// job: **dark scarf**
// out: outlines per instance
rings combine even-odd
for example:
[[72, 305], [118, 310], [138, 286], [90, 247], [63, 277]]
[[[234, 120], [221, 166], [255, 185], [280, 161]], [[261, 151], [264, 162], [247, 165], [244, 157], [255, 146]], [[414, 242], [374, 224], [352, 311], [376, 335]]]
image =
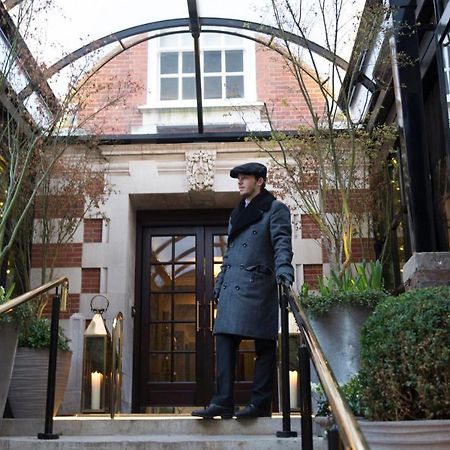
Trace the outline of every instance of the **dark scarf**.
[[236, 208], [232, 212], [230, 217], [231, 225], [231, 229], [229, 234], [228, 241], [230, 242], [242, 231], [252, 224], [259, 221], [262, 217], [264, 212], [268, 212], [275, 197], [270, 192], [263, 188], [259, 194], [245, 207], [245, 199], [242, 199]]

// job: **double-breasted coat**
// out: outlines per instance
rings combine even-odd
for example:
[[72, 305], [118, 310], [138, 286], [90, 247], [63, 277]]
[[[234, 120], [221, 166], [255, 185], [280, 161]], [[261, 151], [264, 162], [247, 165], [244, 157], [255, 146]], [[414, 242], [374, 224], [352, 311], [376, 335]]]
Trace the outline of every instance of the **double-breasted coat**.
[[278, 331], [278, 318], [277, 277], [282, 275], [292, 282], [294, 278], [294, 271], [292, 265], [292, 243], [290, 213], [286, 205], [277, 199], [265, 189], [246, 206], [243, 199], [233, 211], [230, 218], [227, 250], [224, 255], [222, 267], [215, 284], [215, 296], [218, 300], [217, 313], [214, 329], [215, 334], [224, 333], [263, 339], [276, 339]]

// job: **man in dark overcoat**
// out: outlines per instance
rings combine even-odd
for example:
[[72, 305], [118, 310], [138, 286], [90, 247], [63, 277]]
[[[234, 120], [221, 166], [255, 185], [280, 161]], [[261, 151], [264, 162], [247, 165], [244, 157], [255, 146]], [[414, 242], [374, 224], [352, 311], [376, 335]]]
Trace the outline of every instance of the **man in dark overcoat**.
[[[230, 177], [237, 178], [241, 200], [230, 216], [227, 248], [215, 286], [214, 295], [218, 305], [214, 331], [216, 342], [216, 367], [217, 371], [216, 392], [209, 406], [205, 409], [193, 411], [192, 415], [205, 418], [221, 417], [230, 419], [234, 414], [238, 419], [266, 416], [270, 416], [276, 367], [276, 343], [278, 331], [278, 314], [277, 283], [291, 285], [294, 279], [294, 272], [291, 262], [293, 254], [292, 250], [290, 213], [288, 207], [265, 189], [267, 170], [264, 165], [252, 162], [235, 167], [230, 171]], [[234, 413], [233, 391], [237, 350], [242, 339], [254, 339], [256, 355], [254, 377], [250, 402], [244, 409]]]

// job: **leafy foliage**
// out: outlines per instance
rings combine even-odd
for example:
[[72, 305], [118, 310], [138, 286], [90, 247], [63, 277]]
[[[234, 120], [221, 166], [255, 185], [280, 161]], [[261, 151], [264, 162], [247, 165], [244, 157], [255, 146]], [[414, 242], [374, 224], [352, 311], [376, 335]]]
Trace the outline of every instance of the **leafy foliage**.
[[363, 327], [361, 349], [361, 375], [364, 386], [364, 396], [368, 406], [369, 417], [376, 420], [443, 419], [450, 419], [450, 286], [419, 289], [410, 291], [396, 298], [389, 297], [378, 305]]
[[[354, 415], [359, 417], [363, 417], [367, 415], [367, 408], [363, 401], [363, 386], [360, 374], [356, 374], [346, 383], [340, 386], [341, 391]], [[331, 408], [322, 387], [318, 384], [313, 390], [313, 394], [316, 400], [318, 408], [316, 414], [319, 416], [325, 416], [331, 414]]]
[[[28, 322], [27, 326], [20, 329], [18, 343], [19, 347], [26, 347], [39, 349], [42, 348], [49, 348], [50, 344], [50, 336], [51, 324], [49, 319], [42, 317], [38, 318], [34, 316]], [[59, 327], [58, 347], [62, 350], [69, 350], [69, 339], [65, 336], [61, 327]]]
[[354, 305], [365, 306], [373, 308], [382, 300], [388, 296], [382, 289], [383, 285], [382, 280], [382, 266], [380, 260], [375, 262], [365, 263], [361, 265], [355, 265], [353, 272], [350, 268], [343, 272], [340, 278], [337, 272], [332, 270], [330, 276], [319, 280], [319, 285], [318, 294], [311, 293], [307, 285], [304, 284], [299, 295], [299, 300], [302, 306], [315, 315], [321, 315], [327, 313], [333, 305]]
[[[6, 313], [0, 317], [0, 323], [16, 323], [18, 324], [28, 319], [32, 315], [31, 305], [25, 304], [17, 307], [10, 313]], [[13, 283], [7, 290], [2, 286], [0, 286], [0, 305], [5, 303], [11, 299], [14, 293], [15, 287]]]

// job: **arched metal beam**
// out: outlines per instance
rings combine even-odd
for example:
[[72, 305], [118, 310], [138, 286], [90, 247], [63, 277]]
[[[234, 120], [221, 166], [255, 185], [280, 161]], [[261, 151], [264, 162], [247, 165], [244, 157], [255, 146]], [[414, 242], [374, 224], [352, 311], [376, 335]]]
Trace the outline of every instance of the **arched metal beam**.
[[[158, 31], [170, 28], [178, 28], [185, 27], [188, 33], [191, 22], [189, 18], [181, 18], [160, 21], [144, 24], [122, 30], [100, 38], [82, 47], [67, 55], [48, 68], [45, 72], [46, 79], [51, 78], [55, 74], [75, 61], [105, 46], [115, 42], [121, 43], [122, 40], [128, 38], [145, 33]], [[308, 49], [312, 52], [334, 63], [339, 67], [345, 70], [348, 68], [348, 62], [319, 44], [289, 32], [271, 26], [253, 22], [234, 19], [218, 18], [203, 18], [199, 17], [200, 27], [207, 26], [238, 29], [252, 31], [283, 39]]]

